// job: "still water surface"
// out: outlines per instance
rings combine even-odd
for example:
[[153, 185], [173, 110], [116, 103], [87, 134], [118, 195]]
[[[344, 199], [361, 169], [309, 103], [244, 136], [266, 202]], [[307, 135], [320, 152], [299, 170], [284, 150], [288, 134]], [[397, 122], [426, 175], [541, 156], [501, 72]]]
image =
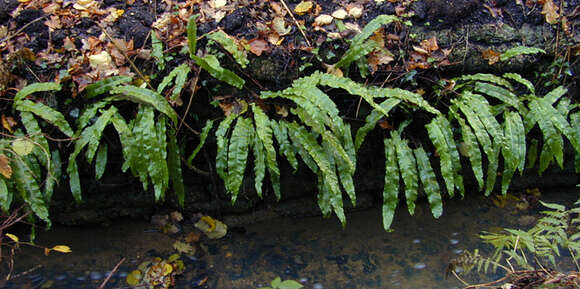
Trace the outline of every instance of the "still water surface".
[[[496, 230], [500, 227], [527, 228], [537, 215], [539, 207], [519, 211], [512, 203], [500, 209], [489, 200], [476, 196], [460, 200], [450, 200], [445, 203], [443, 217], [433, 219], [426, 203], [419, 203], [414, 218], [401, 208], [397, 212], [392, 232], [385, 232], [382, 227], [380, 208], [348, 214], [348, 226], [343, 230], [336, 218], [280, 218], [231, 230], [225, 238], [217, 240], [202, 239], [199, 247], [204, 256], [182, 258], [186, 264], [186, 270], [177, 283], [176, 288], [244, 289], [265, 286], [276, 277], [300, 281], [307, 288], [322, 289], [389, 288], [420, 289], [462, 288], [461, 284], [452, 277], [445, 281], [444, 273], [449, 261], [466, 249], [480, 248], [483, 252], [490, 248], [478, 241], [478, 233], [483, 230]], [[49, 246], [60, 244], [70, 245], [74, 253], [44, 256], [41, 249], [24, 248], [17, 257], [14, 273], [22, 275], [7, 284], [3, 288], [97, 288], [107, 274], [122, 258], [127, 258], [105, 288], [128, 288], [124, 278], [143, 261], [156, 256], [165, 258], [173, 253], [172, 243], [181, 235], [169, 235], [154, 231], [152, 225], [146, 222], [118, 221], [108, 227], [66, 227], [54, 226], [49, 232], [40, 232], [36, 243]], [[541, 200], [571, 204], [580, 194], [577, 188], [542, 194]], [[184, 223], [183, 232], [192, 231], [191, 224]]]

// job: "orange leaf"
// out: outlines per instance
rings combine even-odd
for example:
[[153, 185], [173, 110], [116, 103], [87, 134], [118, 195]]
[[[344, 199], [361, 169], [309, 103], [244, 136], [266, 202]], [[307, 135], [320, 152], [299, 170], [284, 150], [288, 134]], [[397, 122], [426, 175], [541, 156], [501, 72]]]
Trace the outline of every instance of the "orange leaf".
[[248, 43], [250, 47], [250, 52], [251, 52], [257, 56], [259, 56], [264, 52], [268, 52], [270, 48], [268, 44], [265, 40], [256, 38], [256, 39], [249, 40]]
[[0, 154], [0, 174], [2, 174], [6, 179], [10, 179], [12, 174], [12, 169], [10, 165], [10, 162], [7, 156], [3, 154]]
[[50, 248], [44, 248], [44, 255], [47, 256], [48, 256], [51, 250]]
[[422, 46], [420, 47], [427, 51], [431, 52], [435, 51], [439, 49], [436, 38], [435, 37], [431, 37], [431, 38], [421, 41], [420, 45]]
[[553, 0], [545, 0], [544, 2], [543, 9], [541, 13], [545, 15], [546, 22], [550, 24], [556, 24], [559, 17], [558, 10], [559, 8], [553, 2]]
[[482, 58], [486, 60], [488, 60], [489, 65], [492, 65], [496, 63], [500, 60], [500, 53], [495, 51], [491, 49], [488, 49], [482, 52]]

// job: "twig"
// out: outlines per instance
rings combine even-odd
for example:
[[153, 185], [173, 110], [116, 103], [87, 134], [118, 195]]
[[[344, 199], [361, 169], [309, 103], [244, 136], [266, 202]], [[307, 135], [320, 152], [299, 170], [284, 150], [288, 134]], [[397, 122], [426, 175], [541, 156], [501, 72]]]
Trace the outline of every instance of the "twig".
[[104, 287], [108, 282], [113, 275], [118, 269], [121, 264], [125, 261], [125, 258], [122, 258], [116, 265], [108, 275], [103, 281], [99, 287], [97, 288], [99, 289], [103, 289]]
[[47, 17], [48, 16], [43, 16], [38, 18], [28, 23], [15, 32], [11, 35], [6, 37], [1, 40], [0, 39], [0, 43], [7, 41], [19, 34], [23, 31], [28, 27], [33, 24]]
[[191, 92], [191, 94], [185, 111], [178, 127], [176, 133], [178, 133], [183, 125], [191, 106], [193, 98], [196, 92], [197, 84], [200, 74], [201, 70], [198, 65], [197, 67], [196, 65], [196, 73], [194, 78], [190, 86]]
[[293, 20], [295, 24], [298, 28], [302, 35], [303, 35], [308, 46], [308, 47], [312, 47], [311, 46], [310, 42], [307, 36], [303, 30], [294, 16], [292, 12], [288, 7], [284, 0], [280, 0], [284, 7], [290, 15]]

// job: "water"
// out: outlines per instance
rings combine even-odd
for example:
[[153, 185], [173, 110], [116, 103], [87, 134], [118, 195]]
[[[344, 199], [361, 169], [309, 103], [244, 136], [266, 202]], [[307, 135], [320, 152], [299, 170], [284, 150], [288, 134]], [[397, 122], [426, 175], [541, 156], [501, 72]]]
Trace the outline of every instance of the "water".
[[[348, 214], [348, 226], [343, 230], [336, 218], [324, 219], [318, 217], [297, 219], [282, 218], [247, 226], [242, 229], [232, 229], [225, 238], [218, 240], [201, 239], [197, 255], [182, 258], [186, 264], [186, 272], [177, 280], [176, 288], [233, 288], [240, 289], [265, 287], [276, 277], [299, 281], [307, 288], [325, 289], [378, 288], [461, 288], [461, 283], [451, 277], [445, 281], [444, 273], [449, 261], [465, 250], [481, 249], [485, 253], [489, 248], [481, 243], [477, 235], [482, 230], [496, 230], [500, 227], [527, 228], [531, 217], [537, 216], [537, 210], [517, 210], [512, 204], [504, 208], [496, 208], [489, 200], [477, 196], [462, 200], [450, 200], [445, 203], [443, 216], [437, 220], [432, 217], [426, 203], [419, 203], [413, 218], [403, 209], [398, 209], [392, 232], [385, 232], [382, 227], [380, 209]], [[173, 253], [172, 243], [184, 235], [168, 235], [158, 232], [151, 232], [152, 226], [147, 222], [119, 221], [109, 227], [55, 227], [49, 231], [39, 233], [37, 243], [49, 246], [60, 244], [70, 245], [74, 253], [43, 255], [43, 249], [23, 247], [16, 259], [14, 274], [22, 274], [2, 288], [97, 288], [120, 259], [127, 258], [107, 284], [106, 288], [127, 288], [125, 277], [143, 261], [155, 256], [166, 257]], [[570, 203], [578, 197], [578, 190], [571, 189], [561, 194], [544, 194], [542, 200]], [[467, 278], [485, 280], [502, 275], [482, 277], [472, 272]], [[184, 232], [192, 231], [190, 224], [184, 224]]]

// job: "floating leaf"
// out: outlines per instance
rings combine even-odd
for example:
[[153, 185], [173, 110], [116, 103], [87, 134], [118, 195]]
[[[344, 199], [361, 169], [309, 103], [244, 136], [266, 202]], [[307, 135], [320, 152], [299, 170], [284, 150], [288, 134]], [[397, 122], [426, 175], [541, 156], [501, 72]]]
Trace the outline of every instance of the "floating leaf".
[[[192, 256], [194, 255], [196, 251], [195, 247], [191, 246], [191, 245], [181, 241], [175, 241], [172, 246], [175, 250], [181, 254], [191, 255]], [[169, 265], [170, 268], [172, 266], [168, 264], [167, 264], [165, 265]]]
[[213, 239], [218, 239], [224, 237], [227, 233], [227, 225], [220, 221], [212, 218], [208, 216], [204, 216], [200, 221], [196, 222], [194, 226], [205, 234], [208, 238]]
[[126, 280], [127, 284], [131, 286], [137, 286], [140, 284], [143, 277], [142, 275], [143, 275], [141, 271], [139, 270], [134, 270], [134, 271], [127, 275]]

